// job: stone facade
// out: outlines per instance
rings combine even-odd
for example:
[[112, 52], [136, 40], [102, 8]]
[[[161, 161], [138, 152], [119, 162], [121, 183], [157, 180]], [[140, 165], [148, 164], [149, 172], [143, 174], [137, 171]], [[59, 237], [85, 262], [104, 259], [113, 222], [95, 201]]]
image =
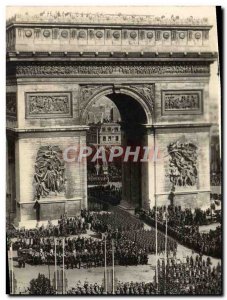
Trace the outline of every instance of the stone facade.
[[[101, 20], [99, 28], [84, 23], [65, 26], [61, 23], [60, 16], [57, 23], [50, 19], [51, 28], [38, 18], [31, 22], [25, 21], [22, 26], [17, 18], [10, 21], [7, 28], [7, 127], [8, 137], [15, 142], [15, 172], [16, 188], [15, 197], [18, 222], [35, 219], [34, 204], [34, 166], [38, 150], [41, 146], [56, 145], [63, 150], [68, 146], [86, 145], [86, 116], [91, 104], [102, 96], [108, 96], [117, 106], [125, 122], [123, 144], [127, 145], [134, 139], [141, 145], [152, 147], [159, 150], [160, 160], [136, 165], [127, 165], [123, 171], [123, 200], [145, 208], [152, 207], [155, 203], [166, 204], [172, 185], [168, 175], [169, 167], [168, 144], [183, 140], [187, 143], [194, 143], [198, 151], [196, 184], [192, 186], [177, 186], [175, 192], [175, 202], [183, 207], [207, 207], [209, 203], [210, 184], [209, 179], [209, 142], [210, 110], [209, 87], [210, 65], [217, 55], [209, 52], [209, 25], [205, 22], [179, 23], [178, 19], [162, 23], [157, 26], [150, 21], [142, 25], [135, 23], [132, 29], [126, 18], [120, 25], [116, 22], [116, 29], [107, 21]], [[66, 179], [66, 193], [41, 200], [41, 219], [57, 218], [66, 210], [71, 216], [87, 206], [87, 195], [86, 162], [79, 164], [75, 162], [65, 165]], [[140, 122], [141, 131], [134, 135], [136, 126]]]
[[[181, 50], [193, 48], [200, 49], [201, 46], [209, 47], [209, 31], [210, 27], [207, 19], [199, 20], [192, 17], [187, 19], [182, 19], [178, 17], [166, 18], [153, 18], [150, 16], [124, 16], [111, 15], [103, 17], [91, 14], [89, 17], [85, 15], [77, 15], [72, 14], [65, 16], [45, 16], [45, 12], [42, 16], [38, 15], [27, 17], [17, 15], [8, 21], [7, 42], [7, 48], [22, 52], [26, 44], [32, 44], [31, 51], [40, 51], [40, 45], [44, 51], [82, 51], [86, 48], [86, 51], [100, 51], [101, 46], [103, 51], [109, 50], [110, 46], [115, 51], [132, 51], [132, 48], [137, 51], [150, 49], [152, 47], [156, 52], [171, 47], [176, 50], [180, 48]], [[44, 26], [48, 22], [51, 26]], [[20, 24], [20, 26], [12, 26], [16, 24]]]

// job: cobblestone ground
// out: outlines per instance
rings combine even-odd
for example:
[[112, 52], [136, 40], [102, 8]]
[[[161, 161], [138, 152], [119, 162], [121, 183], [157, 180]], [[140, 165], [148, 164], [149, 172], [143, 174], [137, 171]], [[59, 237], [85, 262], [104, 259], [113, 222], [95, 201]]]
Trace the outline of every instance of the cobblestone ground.
[[[148, 265], [130, 266], [115, 266], [115, 272], [117, 280], [122, 281], [128, 281], [149, 282], [153, 280], [155, 273], [155, 265], [156, 259], [155, 255], [149, 255]], [[47, 278], [49, 275], [52, 282], [54, 273], [54, 266], [49, 266], [49, 269], [47, 265], [36, 266], [32, 266], [27, 264], [25, 268], [18, 268], [16, 260], [15, 262], [14, 260], [13, 265], [15, 277], [17, 281], [17, 293], [23, 293], [27, 288], [31, 279], [37, 278], [39, 273], [44, 274]], [[97, 268], [93, 268], [87, 269], [83, 268], [79, 269], [71, 269], [65, 270], [68, 283], [68, 289], [74, 287], [76, 283], [80, 280], [82, 283], [87, 280], [92, 283], [102, 283], [104, 274], [104, 270], [101, 266]], [[189, 249], [179, 244], [178, 243], [177, 254], [177, 260], [185, 261], [187, 255], [191, 255], [195, 256], [198, 254]], [[222, 260], [211, 258], [212, 264], [214, 266]], [[94, 233], [90, 230], [86, 236], [90, 236], [94, 237]], [[160, 259], [164, 259], [164, 252], [159, 257]], [[145, 225], [145, 229], [151, 228], [147, 225]], [[11, 268], [11, 261], [9, 261], [9, 265]], [[59, 267], [61, 271], [63, 266]], [[16, 256], [16, 252], [14, 252], [14, 256]], [[202, 256], [206, 259], [208, 257]]]

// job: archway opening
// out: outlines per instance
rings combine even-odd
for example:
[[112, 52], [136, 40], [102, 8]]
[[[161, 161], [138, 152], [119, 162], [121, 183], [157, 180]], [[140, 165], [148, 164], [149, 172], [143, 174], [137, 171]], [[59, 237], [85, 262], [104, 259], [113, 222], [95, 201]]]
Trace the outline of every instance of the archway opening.
[[[88, 171], [88, 203], [92, 209], [96, 200], [113, 205], [120, 205], [127, 209], [142, 208], [142, 194], [143, 170], [145, 163], [140, 161], [146, 144], [146, 125], [148, 121], [146, 113], [141, 104], [131, 96], [120, 93], [110, 93], [97, 99], [91, 104], [87, 110], [87, 123], [90, 127], [87, 136], [87, 141], [88, 145], [93, 145], [96, 149], [104, 147], [107, 154], [107, 162], [103, 162], [102, 159], [92, 156], [88, 161], [87, 167]], [[116, 154], [111, 160], [111, 152]], [[121, 148], [121, 150], [116, 150], [116, 146]], [[118, 151], [122, 154], [118, 156]]]

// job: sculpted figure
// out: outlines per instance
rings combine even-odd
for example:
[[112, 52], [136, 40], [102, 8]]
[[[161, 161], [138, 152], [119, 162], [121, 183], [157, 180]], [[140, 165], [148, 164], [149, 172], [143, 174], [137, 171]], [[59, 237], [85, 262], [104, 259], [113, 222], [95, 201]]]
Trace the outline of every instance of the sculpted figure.
[[43, 146], [38, 150], [35, 166], [34, 180], [35, 184], [35, 199], [39, 199], [40, 197], [44, 197], [51, 196], [51, 194], [57, 195], [58, 194], [65, 191], [65, 181], [66, 183], [65, 174], [65, 169], [64, 162], [61, 157], [62, 157], [62, 152], [58, 146]]
[[168, 147], [168, 151], [170, 158], [169, 169], [169, 173], [168, 175], [173, 186], [192, 186], [196, 184], [197, 174], [197, 147], [192, 143], [186, 143], [188, 142], [180, 143], [178, 140], [174, 143], [170, 143]]

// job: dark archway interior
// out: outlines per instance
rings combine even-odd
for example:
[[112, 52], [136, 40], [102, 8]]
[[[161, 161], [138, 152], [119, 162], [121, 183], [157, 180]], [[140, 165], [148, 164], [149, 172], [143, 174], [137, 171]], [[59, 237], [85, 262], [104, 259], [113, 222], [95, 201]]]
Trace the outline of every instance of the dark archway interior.
[[[144, 144], [144, 134], [146, 134], [146, 126], [143, 126], [148, 123], [147, 116], [143, 107], [137, 100], [130, 96], [125, 94], [119, 93], [111, 93], [105, 96], [110, 99], [116, 106], [120, 114], [121, 136], [121, 145], [123, 148], [123, 154], [120, 162], [121, 166], [121, 171], [122, 177], [121, 181], [122, 185], [122, 190], [121, 205], [129, 208], [142, 207], [142, 191], [143, 171], [144, 165], [139, 161], [140, 157], [135, 161], [133, 160], [134, 156], [130, 154], [129, 159], [124, 159], [125, 157], [126, 149], [132, 153], [136, 151], [136, 147], [141, 146], [140, 151], [142, 151]], [[130, 146], [130, 149], [126, 148]], [[111, 180], [109, 183], [111, 184]]]
[[127, 125], [134, 124], [136, 125], [141, 124], [146, 124], [147, 122], [147, 118], [143, 108], [142, 107], [135, 99], [127, 95], [119, 93], [114, 93], [107, 95], [107, 97], [112, 100], [117, 107], [120, 113], [122, 122], [129, 124]]
[[[140, 103], [133, 98], [127, 95], [119, 93], [108, 94], [107, 97], [112, 100], [117, 107], [120, 113], [121, 118], [122, 140], [122, 146], [124, 147], [131, 146], [131, 150], [134, 151], [136, 146], [143, 146], [143, 136], [145, 132], [144, 124], [148, 123], [147, 117], [143, 108]], [[142, 181], [141, 162], [135, 162], [131, 159], [127, 161], [122, 163], [122, 203], [134, 207], [141, 207], [142, 203], [142, 192], [141, 187]]]

